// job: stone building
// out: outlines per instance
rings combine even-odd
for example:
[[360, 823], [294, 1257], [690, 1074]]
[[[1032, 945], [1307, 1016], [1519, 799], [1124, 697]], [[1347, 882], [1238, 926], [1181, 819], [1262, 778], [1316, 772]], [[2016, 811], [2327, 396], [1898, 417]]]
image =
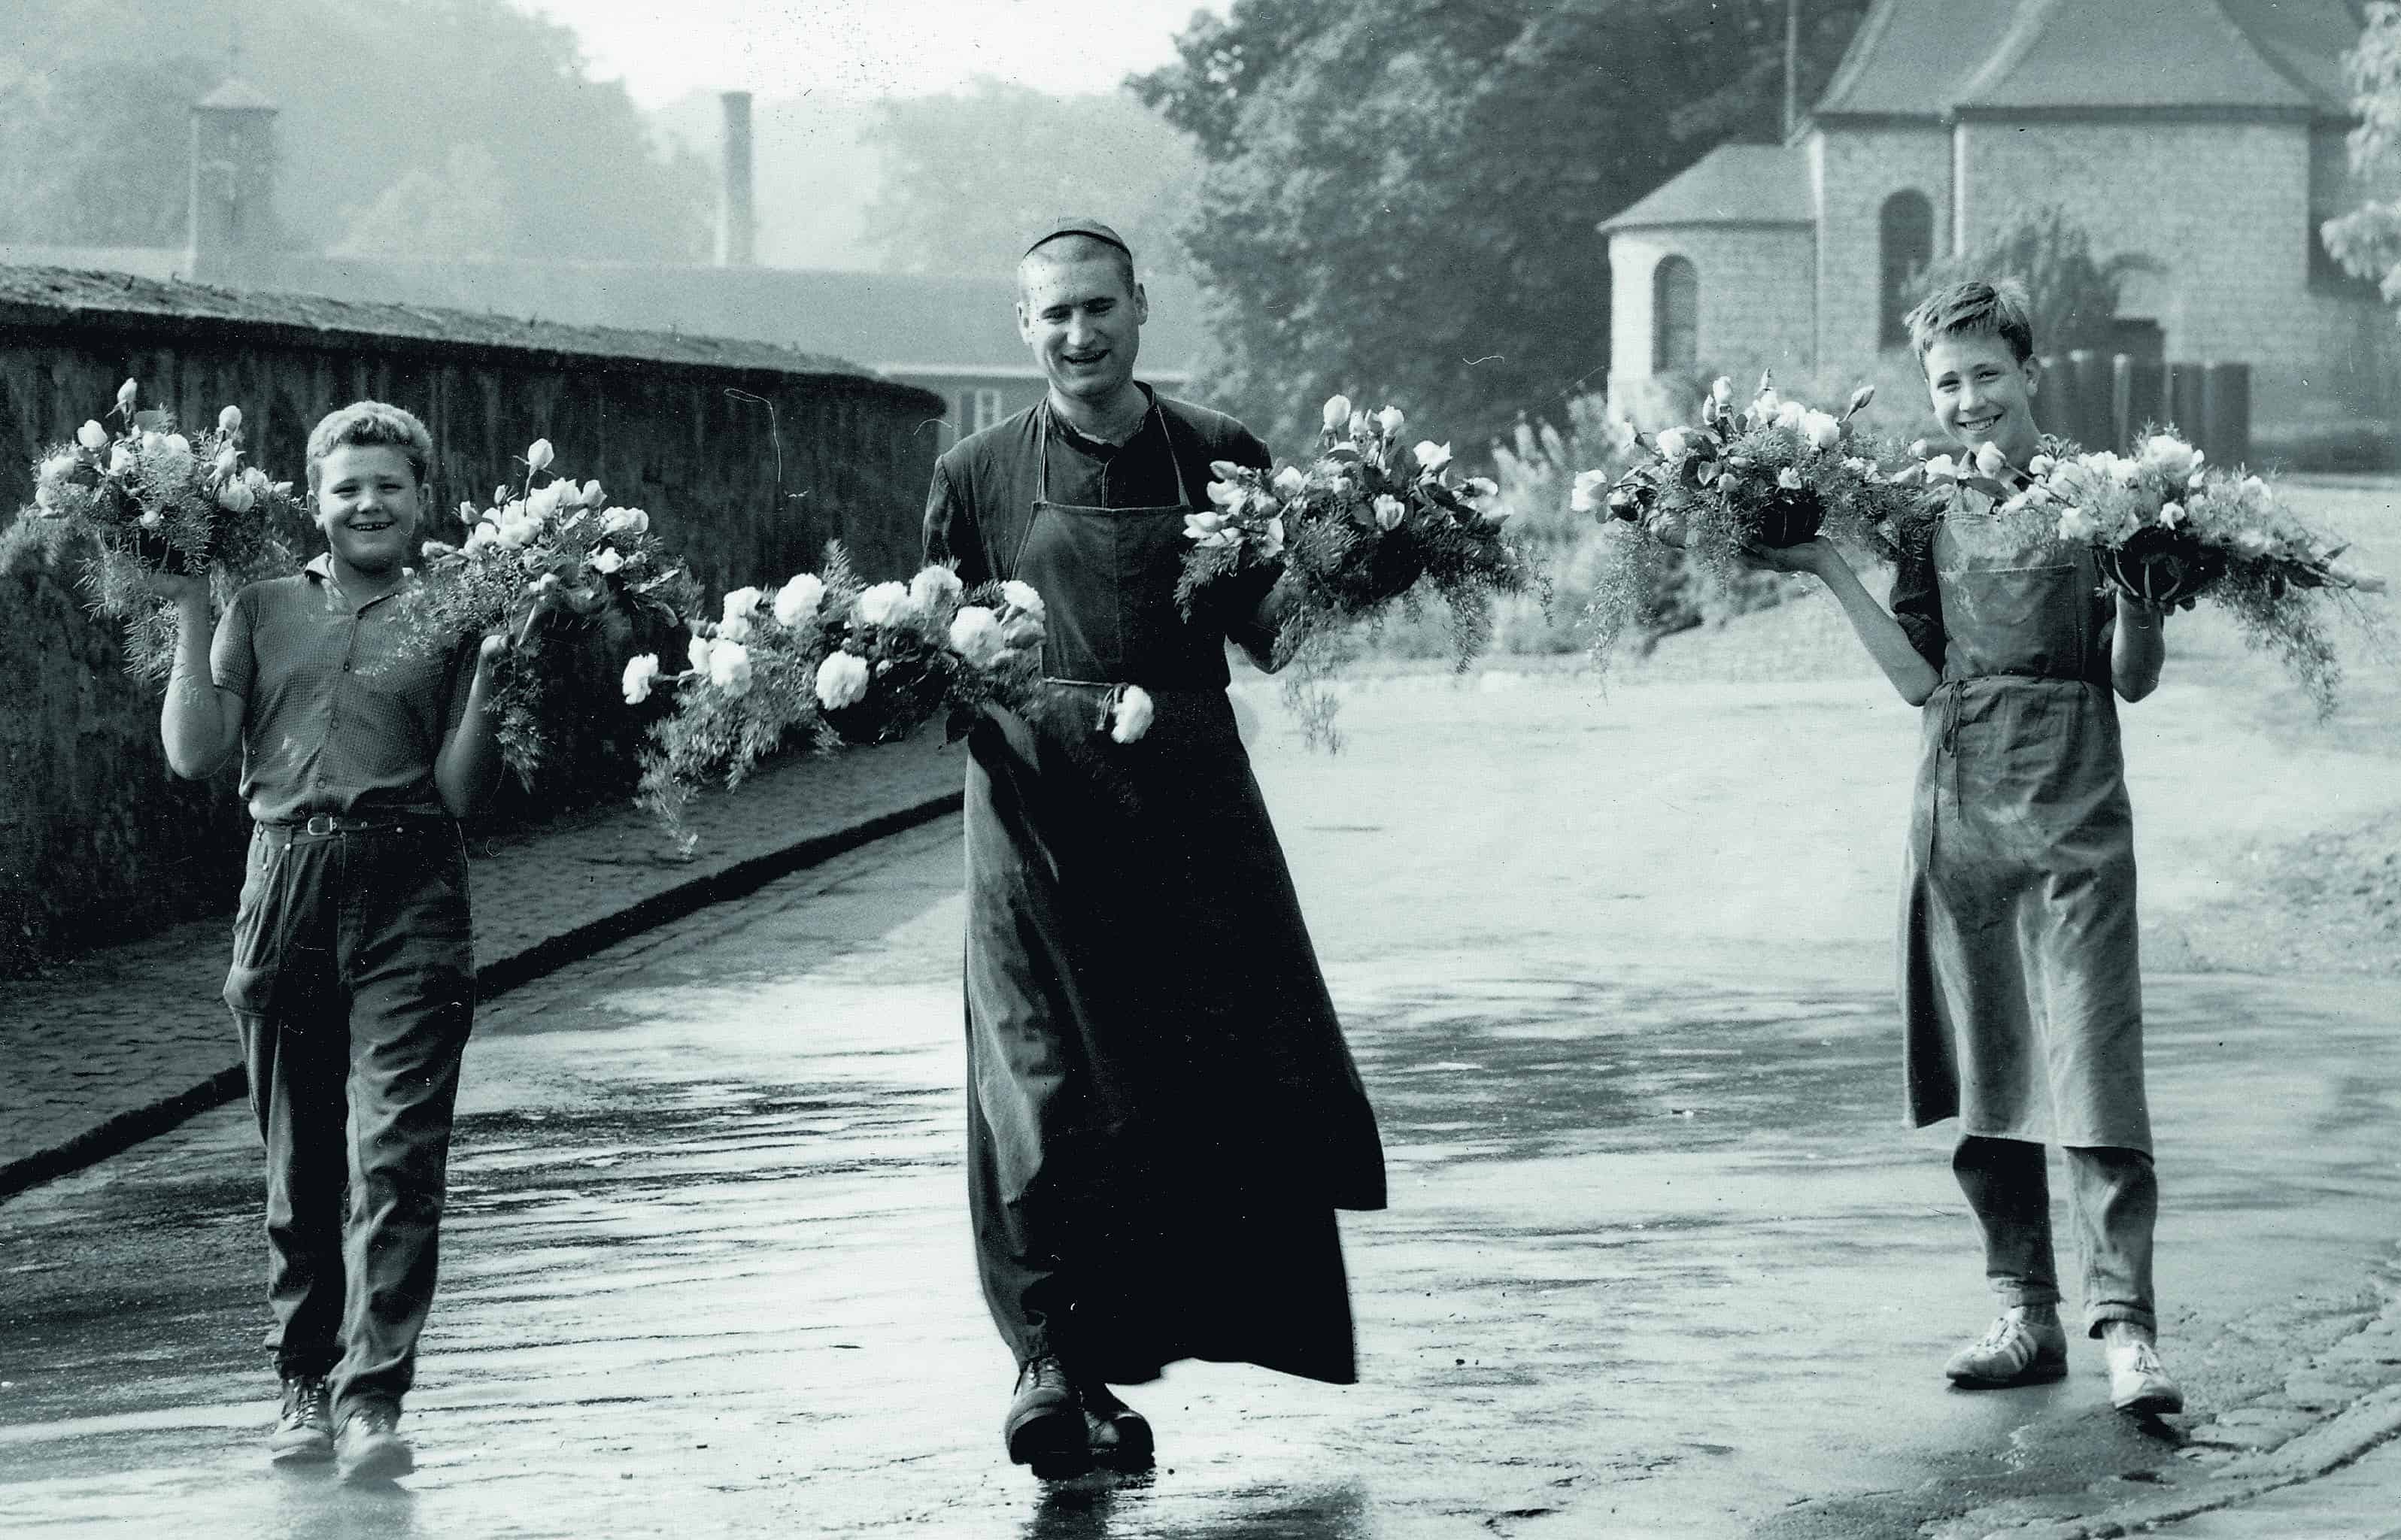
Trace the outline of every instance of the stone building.
[[1604, 225], [1613, 273], [1612, 389], [1667, 376], [1712, 370], [1868, 373], [1879, 352], [1906, 345], [1899, 320], [1914, 297], [1911, 276], [1929, 259], [1969, 248], [2036, 206], [2055, 205], [2091, 236], [2097, 257], [2137, 252], [2158, 266], [2127, 284], [2116, 323], [2118, 348], [2143, 357], [2251, 364], [2255, 443], [2268, 455], [2401, 416], [2401, 336], [2372, 286], [2348, 277], [2326, 256], [2317, 229], [2367, 196], [2349, 170], [2344, 138], [2353, 122], [2340, 59], [2361, 34], [2361, 8], [2348, 0], [2010, 0], [1978, 7], [1940, 0], [1878, 0], [1822, 95], [1783, 144], [1725, 144]]

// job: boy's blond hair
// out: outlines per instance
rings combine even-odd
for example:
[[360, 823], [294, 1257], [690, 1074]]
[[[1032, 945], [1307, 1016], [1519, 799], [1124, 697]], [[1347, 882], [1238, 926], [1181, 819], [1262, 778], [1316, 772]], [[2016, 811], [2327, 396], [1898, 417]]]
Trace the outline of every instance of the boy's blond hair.
[[1914, 352], [1922, 363], [1926, 354], [1939, 340], [1954, 335], [1996, 335], [2008, 343], [2020, 364], [2033, 356], [2035, 348], [2030, 304], [2024, 289], [2015, 280], [2005, 279], [1996, 282], [1972, 280], [1949, 286], [1928, 296], [1903, 318]]
[[308, 484], [312, 493], [319, 487], [322, 461], [339, 446], [391, 446], [404, 450], [420, 488], [428, 483], [432, 448], [432, 435], [418, 417], [403, 408], [364, 399], [328, 414], [312, 429], [307, 444], [306, 468]]

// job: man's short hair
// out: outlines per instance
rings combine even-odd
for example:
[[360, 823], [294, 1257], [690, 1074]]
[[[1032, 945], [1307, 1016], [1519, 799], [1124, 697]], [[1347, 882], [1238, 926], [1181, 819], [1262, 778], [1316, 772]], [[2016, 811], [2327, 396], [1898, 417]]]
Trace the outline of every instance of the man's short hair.
[[2029, 302], [2024, 290], [2014, 279], [1997, 281], [1969, 280], [1940, 290], [1929, 295], [1903, 318], [1914, 351], [1921, 362], [1929, 348], [1943, 338], [1960, 335], [1997, 335], [2007, 342], [2021, 364], [2034, 355], [2033, 326]]
[[1129, 249], [1120, 242], [1081, 231], [1071, 231], [1045, 238], [1027, 250], [1018, 265], [1019, 290], [1022, 299], [1026, 274], [1036, 264], [1064, 264], [1106, 257], [1116, 265], [1126, 293], [1132, 296], [1136, 284], [1133, 258]]
[[313, 428], [307, 444], [306, 469], [308, 484], [312, 493], [319, 485], [322, 461], [339, 446], [391, 446], [404, 450], [418, 485], [428, 484], [432, 448], [432, 435], [418, 417], [403, 408], [378, 402], [362, 400], [328, 414]]

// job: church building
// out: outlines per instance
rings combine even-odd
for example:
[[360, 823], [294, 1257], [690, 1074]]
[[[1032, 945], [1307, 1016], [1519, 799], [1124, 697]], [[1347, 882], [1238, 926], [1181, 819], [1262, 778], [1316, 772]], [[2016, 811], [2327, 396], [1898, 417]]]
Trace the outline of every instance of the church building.
[[2361, 6], [2329, 0], [1877, 0], [1820, 98], [1782, 144], [1725, 144], [1603, 225], [1612, 267], [1612, 393], [1661, 379], [1718, 372], [1866, 373], [1880, 351], [1907, 346], [1900, 319], [1917, 296], [1911, 280], [1929, 259], [1970, 248], [2040, 206], [2055, 206], [2089, 235], [2098, 259], [2129, 252], [2149, 260], [2122, 292], [2114, 348], [2150, 360], [2250, 364], [2254, 441], [2264, 459], [2328, 433], [2391, 428], [2401, 413], [2401, 331], [2373, 285], [2346, 275], [2325, 252], [2318, 226], [2393, 185], [2364, 187], [2349, 170], [2345, 135], [2354, 121], [2340, 60], [2362, 32]]

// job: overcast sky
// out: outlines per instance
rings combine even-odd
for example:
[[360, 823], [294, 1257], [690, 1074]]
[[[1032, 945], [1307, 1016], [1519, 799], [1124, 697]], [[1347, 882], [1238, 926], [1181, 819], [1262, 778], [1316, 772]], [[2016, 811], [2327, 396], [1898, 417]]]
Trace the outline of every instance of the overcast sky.
[[1111, 90], [1131, 72], [1151, 68], [1171, 58], [1173, 37], [1200, 7], [1223, 12], [1227, 0], [511, 0], [575, 29], [597, 77], [622, 78], [639, 105], [655, 106], [694, 89], [747, 89], [766, 99], [816, 92], [844, 97], [931, 94], [954, 89], [981, 74], [1063, 94]]

